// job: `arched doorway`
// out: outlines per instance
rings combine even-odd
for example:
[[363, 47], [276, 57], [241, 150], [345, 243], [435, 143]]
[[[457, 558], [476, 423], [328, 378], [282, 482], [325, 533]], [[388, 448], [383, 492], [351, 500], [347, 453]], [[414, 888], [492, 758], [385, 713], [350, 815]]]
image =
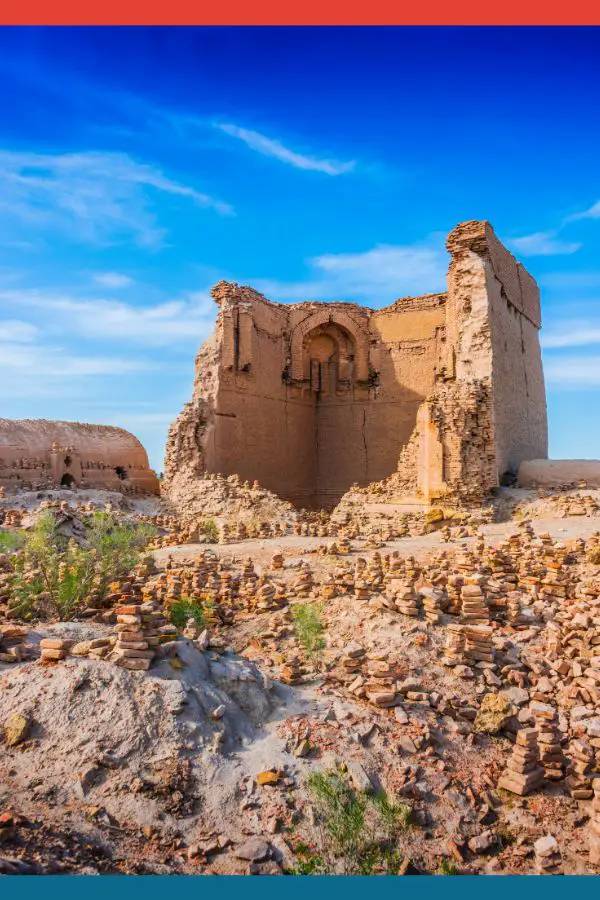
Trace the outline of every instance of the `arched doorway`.
[[60, 486], [71, 487], [75, 484], [75, 480], [73, 476], [69, 473], [65, 473], [62, 477], [60, 482]]
[[305, 334], [303, 342], [303, 354], [305, 378], [309, 383], [314, 405], [314, 446], [315, 458], [313, 495], [315, 506], [331, 506], [354, 481], [363, 480], [365, 475], [364, 444], [358, 432], [362, 423], [362, 407], [359, 412], [355, 403], [356, 365], [356, 342], [353, 335], [341, 324], [330, 319], [317, 325]]

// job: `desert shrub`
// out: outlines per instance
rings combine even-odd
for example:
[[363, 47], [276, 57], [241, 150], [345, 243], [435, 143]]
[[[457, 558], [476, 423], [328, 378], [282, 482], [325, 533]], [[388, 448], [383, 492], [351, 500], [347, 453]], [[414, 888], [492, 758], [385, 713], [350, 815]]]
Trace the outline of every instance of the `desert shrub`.
[[172, 604], [169, 609], [169, 615], [171, 623], [178, 629], [181, 630], [186, 626], [188, 620], [192, 618], [200, 628], [205, 628], [206, 624], [206, 618], [204, 605], [188, 597], [181, 597]]
[[590, 550], [587, 556], [589, 562], [594, 565], [600, 565], [600, 548], [595, 548]]
[[9, 606], [20, 618], [57, 618], [62, 621], [71, 619], [86, 608], [92, 598], [103, 599], [110, 583], [127, 573], [138, 561], [153, 532], [152, 528], [144, 525], [117, 523], [108, 513], [98, 513], [93, 516], [86, 533], [87, 546], [83, 547], [59, 532], [54, 512], [48, 511], [40, 516], [34, 526], [24, 533], [22, 546], [14, 558]]
[[366, 875], [379, 873], [392, 874], [398, 870], [401, 858], [397, 845], [398, 836], [408, 825], [410, 818], [410, 808], [402, 804], [393, 804], [383, 792], [373, 796], [353, 790], [341, 772], [327, 773], [314, 773], [309, 776], [308, 786], [314, 805], [320, 830], [320, 842], [319, 855], [313, 854], [309, 860], [309, 865], [315, 865], [314, 860], [319, 860], [319, 871], [337, 871], [347, 875], [360, 874]]
[[298, 842], [293, 847], [295, 862], [296, 863], [293, 869], [289, 874], [296, 875], [319, 875], [326, 874], [325, 865], [321, 856], [314, 852], [308, 845], [303, 842]]
[[69, 619], [84, 606], [93, 588], [95, 572], [95, 555], [79, 546], [59, 533], [54, 514], [50, 510], [39, 517], [34, 527], [26, 532], [22, 550], [15, 558], [9, 605], [22, 619], [35, 617]]
[[446, 857], [444, 857], [441, 862], [438, 874], [447, 876], [454, 875], [458, 875], [458, 870], [455, 864]]
[[16, 531], [0, 530], [0, 553], [4, 553], [20, 549], [23, 545], [25, 541], [24, 533], [20, 531]]
[[292, 616], [295, 634], [306, 655], [311, 662], [316, 663], [320, 661], [325, 646], [323, 616], [323, 606], [319, 604], [308, 604], [300, 603], [292, 607]]
[[219, 543], [220, 537], [220, 533], [219, 528], [214, 519], [208, 519], [200, 524], [200, 531], [210, 543]]
[[139, 562], [144, 550], [156, 535], [156, 529], [152, 524], [128, 521], [118, 521], [110, 513], [98, 511], [93, 513], [86, 529], [86, 539], [88, 548], [97, 554], [96, 570], [98, 578], [98, 589], [101, 594], [105, 593], [109, 583], [117, 579], [128, 572]]

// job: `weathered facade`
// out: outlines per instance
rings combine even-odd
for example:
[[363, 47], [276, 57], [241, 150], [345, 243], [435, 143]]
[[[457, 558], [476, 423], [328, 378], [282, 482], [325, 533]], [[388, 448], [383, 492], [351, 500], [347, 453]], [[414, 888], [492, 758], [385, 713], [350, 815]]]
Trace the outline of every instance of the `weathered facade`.
[[46, 420], [16, 420], [0, 419], [0, 484], [9, 491], [19, 488], [33, 489], [57, 487], [97, 488], [132, 493], [158, 494], [158, 478], [150, 468], [146, 452], [140, 442], [129, 432], [117, 427]]
[[301, 506], [332, 507], [352, 484], [364, 485], [389, 478], [405, 493], [427, 501], [446, 496], [462, 500], [481, 499], [508, 472], [515, 473], [523, 460], [547, 457], [546, 403], [538, 333], [541, 324], [539, 291], [534, 280], [499, 242], [488, 222], [461, 223], [449, 236], [447, 246], [451, 257], [447, 292], [403, 299], [377, 311], [346, 302], [274, 304], [252, 289], [221, 281], [211, 292], [219, 308], [216, 329], [198, 353], [193, 397], [171, 428], [165, 464], [166, 488], [174, 498], [203, 473], [238, 474]]

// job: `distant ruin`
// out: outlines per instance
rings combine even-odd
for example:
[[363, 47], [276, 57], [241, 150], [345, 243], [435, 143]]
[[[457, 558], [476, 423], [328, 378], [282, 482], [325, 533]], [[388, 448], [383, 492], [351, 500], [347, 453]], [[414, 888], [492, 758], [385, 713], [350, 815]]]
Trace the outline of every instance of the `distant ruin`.
[[219, 308], [215, 330], [197, 355], [193, 398], [170, 429], [165, 466], [165, 484], [174, 499], [205, 473], [237, 474], [302, 507], [333, 507], [353, 484], [362, 486], [392, 478], [395, 490], [424, 502], [446, 498], [477, 503], [525, 460], [547, 458], [546, 400], [538, 332], [541, 325], [539, 290], [534, 280], [497, 239], [489, 223], [474, 221], [458, 225], [447, 238], [450, 261], [447, 292], [404, 298], [378, 311], [342, 302], [285, 304], [273, 303], [251, 288], [221, 281], [211, 292]]
[[130, 433], [118, 427], [46, 420], [16, 420], [0, 419], [0, 485], [7, 490], [67, 487], [104, 489], [136, 494], [158, 494], [159, 486], [156, 474], [150, 469], [147, 454], [140, 442]]

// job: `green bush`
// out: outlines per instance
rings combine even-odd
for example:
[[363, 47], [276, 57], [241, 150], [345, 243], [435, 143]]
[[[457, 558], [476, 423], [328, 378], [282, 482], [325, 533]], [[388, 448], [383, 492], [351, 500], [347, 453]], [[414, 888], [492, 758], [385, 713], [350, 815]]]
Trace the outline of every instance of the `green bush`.
[[449, 858], [444, 857], [441, 862], [438, 874], [450, 876], [451, 875], [458, 875], [458, 870], [455, 864], [448, 859]]
[[128, 573], [140, 560], [144, 550], [156, 535], [156, 527], [147, 523], [125, 521], [119, 522], [110, 513], [99, 511], [93, 513], [86, 527], [86, 540], [88, 548], [97, 554], [96, 568], [99, 581], [98, 586], [100, 593], [105, 593], [109, 583]]
[[21, 531], [16, 531], [0, 530], [0, 553], [4, 553], [20, 549], [24, 545], [25, 539], [24, 533]]
[[201, 523], [200, 527], [200, 531], [205, 537], [209, 543], [219, 543], [220, 537], [220, 533], [219, 528], [214, 519], [210, 519]]
[[182, 597], [173, 603], [169, 610], [169, 615], [171, 623], [179, 630], [184, 629], [188, 621], [191, 617], [201, 629], [206, 628], [206, 620], [205, 611], [203, 605], [198, 602], [186, 597]]
[[317, 664], [320, 660], [325, 646], [323, 618], [323, 606], [319, 604], [302, 604], [292, 606], [292, 616], [295, 634], [307, 657], [312, 662]]
[[345, 874], [394, 874], [398, 870], [401, 860], [397, 845], [398, 836], [409, 824], [411, 809], [403, 804], [393, 804], [383, 792], [372, 796], [353, 790], [341, 772], [328, 773], [314, 773], [309, 776], [308, 784], [321, 830], [320, 855], [313, 855], [311, 859], [319, 859], [319, 871], [341, 871]]
[[9, 606], [20, 618], [57, 618], [63, 621], [71, 619], [90, 605], [91, 600], [102, 600], [110, 583], [126, 574], [139, 560], [143, 550], [154, 532], [152, 526], [124, 523], [119, 523], [107, 513], [95, 513], [86, 529], [86, 546], [82, 547], [60, 533], [54, 513], [48, 510], [39, 517], [34, 527], [24, 533], [22, 546], [14, 557]]

